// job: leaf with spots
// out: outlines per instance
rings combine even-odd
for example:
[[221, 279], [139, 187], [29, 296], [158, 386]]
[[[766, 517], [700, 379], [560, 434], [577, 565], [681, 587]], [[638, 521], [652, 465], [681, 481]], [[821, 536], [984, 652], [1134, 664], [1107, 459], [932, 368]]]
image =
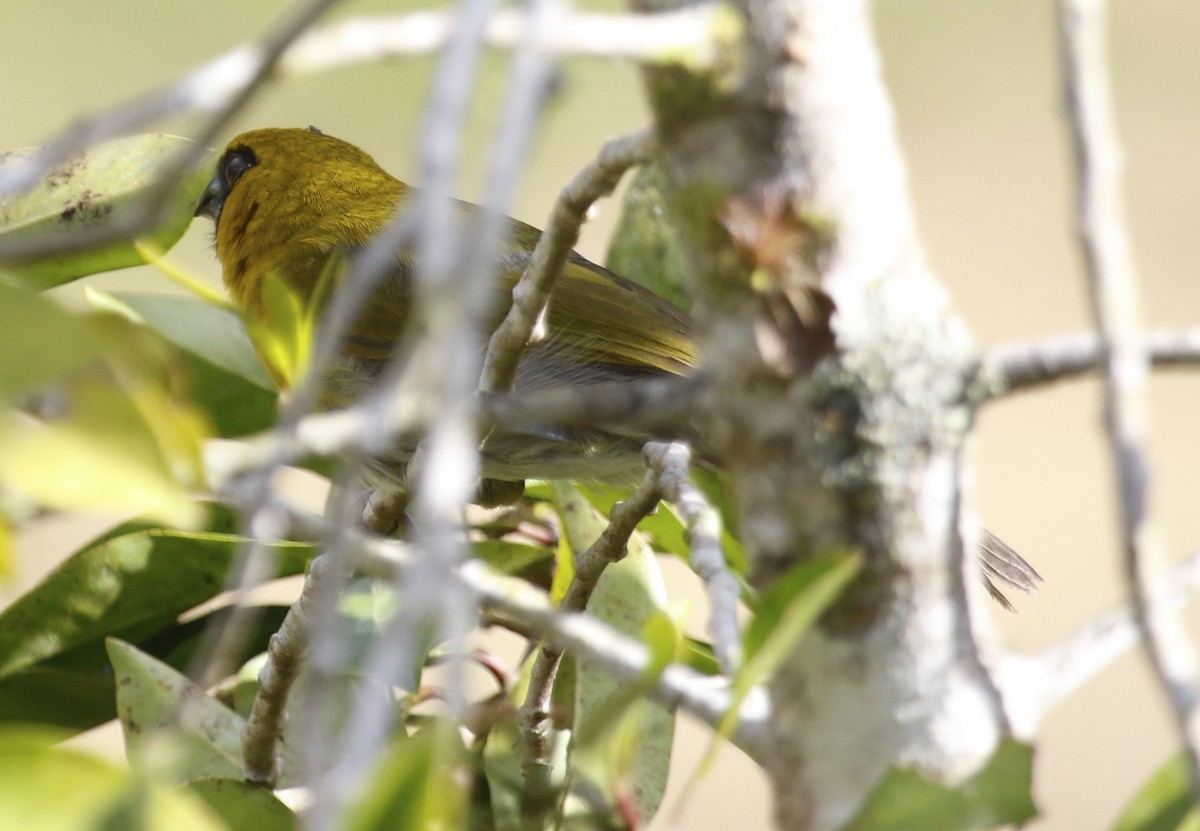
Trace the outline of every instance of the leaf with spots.
[[[95, 146], [50, 171], [30, 189], [0, 201], [0, 264], [31, 287], [44, 289], [96, 273], [143, 264], [147, 261], [138, 248], [139, 240], [158, 252], [172, 247], [188, 228], [212, 168], [211, 154], [205, 155], [197, 164], [182, 172], [165, 192], [161, 210], [147, 222], [136, 223], [147, 196], [154, 193], [169, 165], [192, 147], [190, 139], [160, 134], [121, 137]], [[36, 156], [36, 148], [0, 154], [0, 175], [17, 170]], [[102, 234], [104, 239], [93, 244], [84, 244]], [[29, 251], [39, 252], [31, 258]]]

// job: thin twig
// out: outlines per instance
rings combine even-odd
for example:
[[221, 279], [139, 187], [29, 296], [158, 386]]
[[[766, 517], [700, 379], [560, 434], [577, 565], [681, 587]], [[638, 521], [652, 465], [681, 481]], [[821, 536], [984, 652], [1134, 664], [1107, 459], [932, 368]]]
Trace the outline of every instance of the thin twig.
[[[555, 648], [589, 659], [621, 680], [642, 681], [653, 660], [647, 646], [586, 614], [560, 612], [545, 592], [520, 579], [499, 574], [479, 560], [468, 560], [452, 571], [451, 577], [479, 599], [485, 615], [493, 615], [496, 620], [512, 621], [515, 627], [535, 637], [542, 637]], [[715, 728], [721, 725], [732, 700], [727, 685], [679, 664], [670, 664], [647, 689], [647, 695], [667, 707], [677, 707]], [[360, 573], [389, 581], [419, 565], [420, 554], [405, 542], [372, 536], [350, 529], [346, 534], [352, 546], [354, 568]], [[744, 702], [732, 741], [754, 758], [761, 751], [768, 714], [765, 697], [755, 694]], [[327, 519], [283, 502], [290, 520], [289, 539], [321, 540], [329, 532]]]
[[612, 192], [626, 169], [651, 160], [656, 146], [652, 132], [645, 131], [608, 141], [593, 161], [578, 174], [562, 191], [523, 275], [513, 291], [513, 303], [504, 320], [492, 335], [484, 362], [480, 391], [493, 393], [511, 388], [522, 352], [530, 339], [540, 337], [535, 330], [543, 316], [552, 290], [578, 238], [580, 228], [594, 201]]
[[727, 566], [721, 546], [721, 517], [691, 479], [689, 472], [691, 453], [686, 444], [650, 442], [646, 445], [645, 454], [665, 497], [676, 509], [684, 520], [689, 536], [691, 566], [704, 583], [710, 607], [708, 627], [717, 661], [726, 677], [733, 678], [742, 663], [741, 635], [737, 619], [737, 606], [741, 593], [741, 584]]
[[290, 608], [279, 629], [269, 640], [267, 662], [259, 673], [259, 686], [243, 732], [243, 752], [246, 780], [273, 785], [276, 779], [276, 743], [282, 731], [285, 708], [289, 693], [299, 673], [313, 627], [313, 607], [324, 593], [337, 591], [349, 574], [333, 553], [325, 553], [313, 560], [300, 595]]
[[[525, 392], [483, 396], [480, 400], [480, 423], [483, 428], [500, 428], [516, 432], [602, 426], [634, 435], [671, 436], [673, 432], [685, 436], [688, 417], [694, 414], [702, 380], [692, 377], [596, 383], [585, 388], [547, 388]], [[337, 457], [354, 450], [372, 451], [363, 442], [368, 435], [386, 449], [402, 434], [416, 431], [429, 421], [418, 406], [402, 407], [399, 402], [381, 417], [377, 411], [361, 407], [302, 415], [292, 429], [284, 429], [284, 417], [274, 428], [238, 441], [213, 444], [206, 453], [206, 478], [215, 487], [276, 460], [284, 465], [308, 457]]]
[[670, 439], [688, 437], [704, 379], [700, 374], [681, 377], [651, 378], [590, 384], [585, 387], [550, 387], [510, 393], [485, 395], [481, 396], [480, 411], [484, 426], [519, 432], [551, 431], [582, 427], [603, 427], [628, 435], [651, 435]]
[[198, 68], [177, 81], [133, 101], [82, 120], [38, 152], [0, 172], [0, 199], [31, 187], [56, 166], [76, 156], [89, 146], [130, 132], [152, 122], [187, 111], [212, 112], [197, 133], [196, 143], [160, 169], [157, 183], [148, 189], [136, 208], [121, 222], [83, 227], [68, 239], [53, 238], [50, 248], [48, 241], [26, 236], [0, 241], [0, 261], [20, 262], [47, 255], [87, 249], [114, 239], [129, 237], [158, 220], [180, 175], [202, 158], [211, 143], [273, 73], [284, 53], [336, 0], [308, 0], [255, 45], [240, 47]]
[[[725, 58], [723, 51], [730, 45], [728, 12], [717, 2], [654, 14], [607, 14], [582, 12], [559, 17], [544, 44], [548, 54], [633, 60], [649, 64], [680, 65], [693, 70], [709, 69]], [[287, 54], [280, 69], [297, 75], [320, 72], [352, 64], [431, 53], [442, 49], [456, 26], [456, 14], [448, 11], [420, 11], [398, 16], [353, 18], [308, 33]], [[491, 17], [484, 35], [487, 46], [508, 50], [521, 44], [529, 25], [530, 13], [520, 9], [505, 9]]]
[[[531, 668], [527, 693], [519, 713], [519, 719], [524, 737], [521, 762], [525, 787], [522, 791], [522, 819], [527, 827], [542, 827], [542, 818], [550, 803], [551, 788], [550, 747], [549, 737], [552, 691], [563, 651], [543, 643]], [[629, 539], [639, 522], [653, 511], [660, 498], [656, 475], [649, 470], [642, 483], [629, 497], [613, 506], [609, 523], [598, 539], [575, 561], [575, 574], [560, 604], [561, 612], [583, 612], [606, 566], [624, 558]]]
[[[365, 673], [391, 684], [420, 656], [425, 632], [431, 629], [437, 639], [457, 639], [475, 623], [475, 605], [470, 594], [450, 578], [464, 550], [456, 516], [472, 493], [479, 457], [462, 404], [475, 388], [478, 320], [483, 316], [490, 270], [479, 263], [477, 253], [447, 244], [454, 236], [455, 218], [450, 194], [457, 175], [463, 123], [473, 88], [488, 20], [498, 10], [498, 0], [467, 0], [459, 5], [458, 22], [439, 62], [421, 132], [419, 166], [422, 189], [415, 201], [420, 221], [416, 236], [417, 273], [414, 280], [413, 317], [422, 336], [415, 349], [429, 358], [419, 363], [398, 355], [387, 369], [376, 402], [385, 409], [408, 396], [397, 396], [417, 380], [419, 399], [435, 413], [434, 426], [421, 445], [428, 462], [414, 481], [413, 527], [420, 529], [421, 557], [409, 573], [392, 575], [400, 607], [368, 650]], [[334, 772], [318, 784], [318, 803], [307, 826], [315, 831], [337, 825], [350, 785], [390, 734], [394, 713], [388, 703], [363, 691], [357, 696]], [[387, 255], [396, 256], [395, 240], [377, 239], [372, 246], [379, 273], [389, 270]], [[362, 440], [365, 447], [384, 447], [385, 422], [372, 422]], [[460, 715], [465, 713], [465, 694], [454, 678], [447, 691], [447, 704]], [[395, 223], [387, 231], [400, 233]]]
[[[1037, 727], [1048, 711], [1084, 685], [1140, 641], [1142, 631], [1131, 604], [1122, 604], [1095, 617], [1063, 640], [1031, 656], [1010, 656], [1001, 661], [1001, 672], [1006, 701], [1013, 705], [1015, 725], [1019, 725], [1021, 735], [1034, 735]], [[1200, 550], [1170, 567], [1165, 576], [1168, 589], [1164, 602], [1173, 610], [1181, 610], [1200, 589]]]
[[1149, 420], [1146, 390], [1148, 362], [1140, 328], [1139, 305], [1133, 260], [1121, 205], [1120, 176], [1121, 163], [1106, 52], [1106, 6], [1102, 0], [1060, 0], [1060, 16], [1064, 79], [1078, 171], [1078, 227], [1088, 270], [1092, 303], [1105, 357], [1107, 427], [1118, 477], [1122, 542], [1135, 613], [1144, 634], [1148, 656], [1172, 708], [1189, 762], [1194, 793], [1200, 798], [1200, 715], [1197, 686], [1197, 658], [1177, 615], [1164, 601], [1166, 588], [1163, 578], [1164, 551], [1148, 500], [1149, 475], [1146, 448]]
[[[1096, 371], [1103, 365], [1104, 357], [1099, 337], [1093, 333], [1079, 333], [1039, 341], [996, 345], [986, 350], [981, 360], [981, 371], [988, 388], [984, 394], [986, 400], [1014, 392], [1023, 391]], [[1150, 362], [1155, 368], [1200, 366], [1200, 329], [1176, 331], [1156, 331], [1145, 334], [1145, 345]]]

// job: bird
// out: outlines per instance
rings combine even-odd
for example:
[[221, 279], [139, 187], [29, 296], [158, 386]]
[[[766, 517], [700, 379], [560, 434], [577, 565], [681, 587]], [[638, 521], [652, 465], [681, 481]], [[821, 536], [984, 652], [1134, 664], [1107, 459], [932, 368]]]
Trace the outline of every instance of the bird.
[[[360, 147], [311, 128], [261, 128], [237, 135], [225, 147], [195, 212], [213, 220], [216, 252], [229, 296], [251, 321], [270, 314], [269, 281], [280, 279], [302, 302], [324, 304], [346, 269], [339, 269], [330, 292], [319, 288], [332, 262], [365, 246], [419, 192], [389, 174]], [[571, 251], [547, 303], [546, 336], [524, 349], [512, 389], [521, 392], [689, 375], [700, 360], [691, 316], [647, 289]], [[516, 501], [528, 478], [624, 483], [636, 481], [644, 471], [642, 448], [651, 436], [588, 428], [550, 433], [491, 431], [480, 442], [481, 483], [477, 499], [482, 505]], [[320, 405], [327, 410], [348, 406], [376, 387], [412, 316], [414, 254], [406, 249], [365, 301], [359, 315], [338, 344], [338, 357], [318, 381]], [[511, 291], [527, 265], [541, 232], [527, 224], [507, 217], [495, 257], [497, 275], [487, 331], [494, 330], [511, 305]], [[980, 550], [984, 585], [1002, 605], [1012, 608], [996, 582], [1025, 591], [1034, 589], [1041, 576], [1014, 550], [986, 531]], [[419, 437], [399, 437], [395, 447], [369, 461], [368, 485], [399, 488]], [[483, 208], [453, 199], [455, 244], [465, 244], [484, 218]]]

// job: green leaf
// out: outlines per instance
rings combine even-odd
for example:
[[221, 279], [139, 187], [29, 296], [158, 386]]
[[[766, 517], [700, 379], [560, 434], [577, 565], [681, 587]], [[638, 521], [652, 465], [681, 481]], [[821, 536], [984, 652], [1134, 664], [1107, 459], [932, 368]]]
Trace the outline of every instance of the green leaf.
[[739, 709], [755, 686], [773, 674], [808, 629], [831, 604], [861, 568], [861, 557], [851, 554], [834, 554], [799, 564], [775, 579], [763, 594], [757, 606], [755, 617], [744, 637], [745, 660], [733, 684], [731, 703], [693, 776], [691, 787], [710, 769], [720, 747], [719, 738], [730, 736], [736, 727]]
[[461, 827], [466, 807], [466, 796], [459, 770], [465, 761], [463, 750], [454, 733], [449, 727], [437, 723], [416, 733], [411, 738], [399, 736], [374, 770], [346, 816], [340, 831], [426, 831], [430, 829], [452, 829]]
[[0, 514], [0, 585], [3, 585], [13, 574], [15, 557], [13, 547], [13, 536], [12, 529], [6, 517]]
[[[90, 729], [116, 717], [115, 692], [111, 667], [103, 642], [97, 638], [26, 669], [0, 678], [0, 723], [35, 723], [63, 728], [73, 733]], [[180, 671], [188, 667], [206, 627], [223, 625], [231, 611], [227, 606], [182, 624], [171, 622], [164, 628], [158, 620], [122, 629], [115, 635]], [[270, 636], [277, 631], [288, 606], [267, 606], [258, 610], [253, 630], [244, 639], [243, 649], [231, 657], [231, 663], [238, 664], [265, 650]]]
[[[639, 522], [638, 530], [649, 538], [654, 550], [675, 555], [690, 563], [690, 545], [685, 524], [669, 503], [664, 502], [659, 505], [656, 511]], [[724, 525], [730, 514], [727, 496], [721, 490], [723, 479], [717, 475], [694, 469], [691, 477], [710, 499], [710, 503], [722, 514], [722, 524], [721, 547], [727, 564], [732, 572], [740, 576], [745, 574], [746, 568], [744, 551], [739, 541]], [[600, 513], [607, 516], [616, 502], [628, 496], [628, 489], [593, 485], [579, 486], [579, 490]], [[721, 500], [714, 500], [713, 493], [720, 495]]]
[[[571, 765], [614, 800], [629, 805], [644, 823], [654, 816], [664, 793], [674, 731], [674, 712], [654, 703], [638, 702], [639, 685], [617, 680], [604, 668], [579, 656], [576, 662], [575, 750]], [[587, 611], [625, 634], [641, 639], [651, 630], [659, 656], [674, 652], [680, 635], [664, 631], [671, 626], [665, 586], [652, 550], [637, 531], [631, 537], [625, 559], [606, 567], [588, 603]], [[573, 548], [580, 544], [589, 545], [602, 530], [606, 522], [590, 505], [580, 505], [579, 492], [569, 485], [555, 483], [555, 497], [561, 508], [570, 509], [562, 518]], [[617, 722], [625, 726], [621, 731], [612, 729]]]
[[[656, 512], [642, 519], [638, 525], [639, 531], [647, 535], [656, 550], [676, 555], [686, 560], [690, 551], [685, 526], [668, 503], [661, 503]], [[601, 515], [608, 516], [616, 503], [629, 495], [630, 490], [600, 485], [577, 486], [579, 491]]]
[[298, 384], [306, 372], [310, 362], [319, 310], [276, 273], [270, 272], [261, 280], [260, 295], [262, 302], [261, 315], [246, 318], [247, 334], [272, 375], [289, 389]]
[[9, 727], [0, 730], [0, 829], [48, 831], [231, 831], [201, 801], [190, 795], [147, 783], [135, 774], [78, 751], [53, 745], [61, 736], [48, 731]]
[[674, 228], [669, 221], [663, 193], [666, 187], [665, 178], [660, 165], [652, 163], [641, 168], [635, 175], [623, 200], [617, 226], [610, 238], [610, 246], [604, 262], [613, 271], [650, 289], [685, 311], [690, 308], [691, 298], [688, 289], [688, 269], [682, 245]]
[[236, 310], [193, 298], [138, 292], [115, 292], [112, 297], [136, 314], [137, 319], [186, 352], [198, 356], [214, 366], [242, 379], [273, 395], [278, 391], [278, 387], [267, 373], [257, 355]]
[[861, 567], [861, 558], [855, 555], [837, 554], [800, 563], [773, 581], [762, 594], [755, 615], [744, 637], [745, 663], [735, 686], [739, 690], [747, 690], [772, 674], [805, 632], [832, 603]]
[[111, 675], [74, 670], [38, 666], [0, 679], [0, 722], [39, 724], [63, 728], [73, 733], [89, 729], [112, 719], [115, 714], [114, 700], [115, 690]]
[[84, 319], [69, 313], [47, 298], [35, 292], [0, 281], [0, 328], [9, 347], [0, 351], [0, 403], [11, 403], [37, 387], [95, 363], [100, 347]]
[[516, 575], [536, 566], [544, 564], [553, 559], [554, 551], [547, 547], [501, 540], [487, 539], [471, 542], [471, 550], [473, 556], [484, 561], [494, 569], [504, 574]]
[[44, 421], [17, 412], [0, 413], [0, 480], [32, 501], [56, 508], [114, 514], [151, 513], [172, 524], [187, 525], [195, 523], [193, 504], [172, 470], [172, 466], [135, 403], [124, 393], [101, 378], [85, 378], [73, 386], [63, 417]]
[[[88, 149], [80, 156], [56, 168], [31, 189], [0, 202], [0, 244], [34, 244], [50, 250], [65, 249], [79, 234], [120, 227], [135, 216], [141, 201], [157, 184], [165, 166], [194, 144], [188, 139], [160, 134], [118, 138]], [[49, 255], [36, 261], [5, 263], [29, 285], [41, 289], [65, 283], [90, 274], [146, 263], [136, 244], [140, 238], [159, 250], [169, 249], [187, 230], [213, 166], [211, 153], [182, 175], [170, 188], [161, 220], [155, 226], [85, 250]], [[23, 162], [36, 151], [26, 150], [0, 155], [0, 171]]]
[[228, 306], [186, 297], [126, 292], [109, 294], [92, 289], [88, 291], [88, 297], [94, 308], [115, 313], [156, 333], [178, 349], [189, 398], [211, 419], [219, 437], [237, 437], [264, 430], [273, 424], [277, 415], [277, 389], [255, 354], [237, 313]]
[[[242, 537], [233, 534], [212, 532], [184, 532], [129, 523], [91, 543], [65, 561], [44, 580], [0, 614], [0, 678], [71, 649], [135, 626], [149, 626], [151, 631], [172, 624], [178, 615], [222, 591]], [[278, 556], [278, 576], [302, 573], [313, 553], [308, 545], [281, 543], [270, 547]], [[214, 508], [210, 527], [228, 527], [231, 517], [227, 509]]]
[[277, 394], [268, 392], [236, 375], [230, 373], [193, 354], [184, 352], [182, 362], [188, 377], [188, 393], [192, 401], [210, 417], [216, 436], [227, 438], [241, 437], [264, 431], [273, 426], [278, 415]]
[[597, 510], [590, 505], [582, 489], [569, 483], [559, 480], [555, 480], [549, 483], [553, 503], [561, 521], [567, 543], [574, 554], [579, 555], [586, 551], [601, 534], [606, 526], [607, 521]]
[[[160, 777], [180, 782], [209, 777], [243, 777], [241, 735], [245, 723], [240, 717], [211, 698], [184, 676], [134, 647], [116, 639], [109, 639], [106, 644], [115, 675], [118, 714], [130, 760], [156, 772]], [[169, 746], [162, 741], [161, 733], [168, 736]]]
[[32, 411], [0, 410], [0, 478], [7, 488], [29, 500], [52, 507], [123, 514], [152, 512], [170, 524], [194, 524], [197, 515], [187, 491], [202, 481], [201, 447], [209, 432], [206, 420], [177, 389], [179, 367], [175, 351], [150, 331], [110, 314], [72, 315], [31, 292], [0, 285], [0, 331], [14, 332], [19, 346], [0, 355], [0, 398]]
[[1161, 766], [1124, 809], [1113, 827], [1113, 831], [1179, 831], [1190, 816], [1195, 823], [1197, 808], [1192, 792], [1191, 780], [1185, 755], [1180, 753]]
[[232, 829], [252, 829], [256, 831], [291, 831], [297, 827], [297, 816], [267, 789], [239, 779], [225, 778], [203, 778], [190, 781], [185, 789], [200, 798]]
[[680, 659], [686, 665], [697, 671], [707, 675], [713, 676], [721, 674], [721, 669], [716, 659], [714, 650], [710, 643], [684, 636], [683, 640]]
[[856, 817], [843, 827], [844, 831], [908, 831], [915, 828], [924, 831], [966, 831], [1012, 825], [1018, 826], [1038, 815], [1031, 796], [1033, 751], [1030, 746], [1011, 740], [1002, 742], [986, 765], [970, 779], [956, 786], [948, 786], [929, 781], [914, 771], [894, 768], [875, 787]]

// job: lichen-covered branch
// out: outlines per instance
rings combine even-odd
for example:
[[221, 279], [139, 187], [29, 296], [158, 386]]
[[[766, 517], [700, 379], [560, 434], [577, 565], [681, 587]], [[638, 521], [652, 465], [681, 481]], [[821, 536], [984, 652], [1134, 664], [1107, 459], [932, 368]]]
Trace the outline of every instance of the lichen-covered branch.
[[[731, 474], [752, 583], [761, 589], [807, 558], [832, 551], [861, 551], [865, 571], [787, 660], [771, 682], [772, 736], [762, 763], [772, 780], [779, 828], [831, 828], [846, 822], [889, 766], [908, 763], [945, 782], [966, 777], [988, 758], [1009, 727], [1002, 700], [975, 638], [980, 625], [966, 600], [974, 556], [964, 561], [959, 475], [972, 406], [964, 382], [976, 356], [964, 327], [950, 312], [946, 293], [929, 272], [915, 230], [907, 184], [866, 0], [742, 0], [737, 5], [747, 22], [742, 73], [735, 83], [655, 67], [645, 68], [672, 216], [678, 219], [693, 282], [706, 383], [693, 418], [710, 454]], [[639, 7], [675, 7], [673, 0], [644, 0]], [[823, 320], [821, 296], [836, 308]], [[822, 352], [829, 331], [837, 349]]]

